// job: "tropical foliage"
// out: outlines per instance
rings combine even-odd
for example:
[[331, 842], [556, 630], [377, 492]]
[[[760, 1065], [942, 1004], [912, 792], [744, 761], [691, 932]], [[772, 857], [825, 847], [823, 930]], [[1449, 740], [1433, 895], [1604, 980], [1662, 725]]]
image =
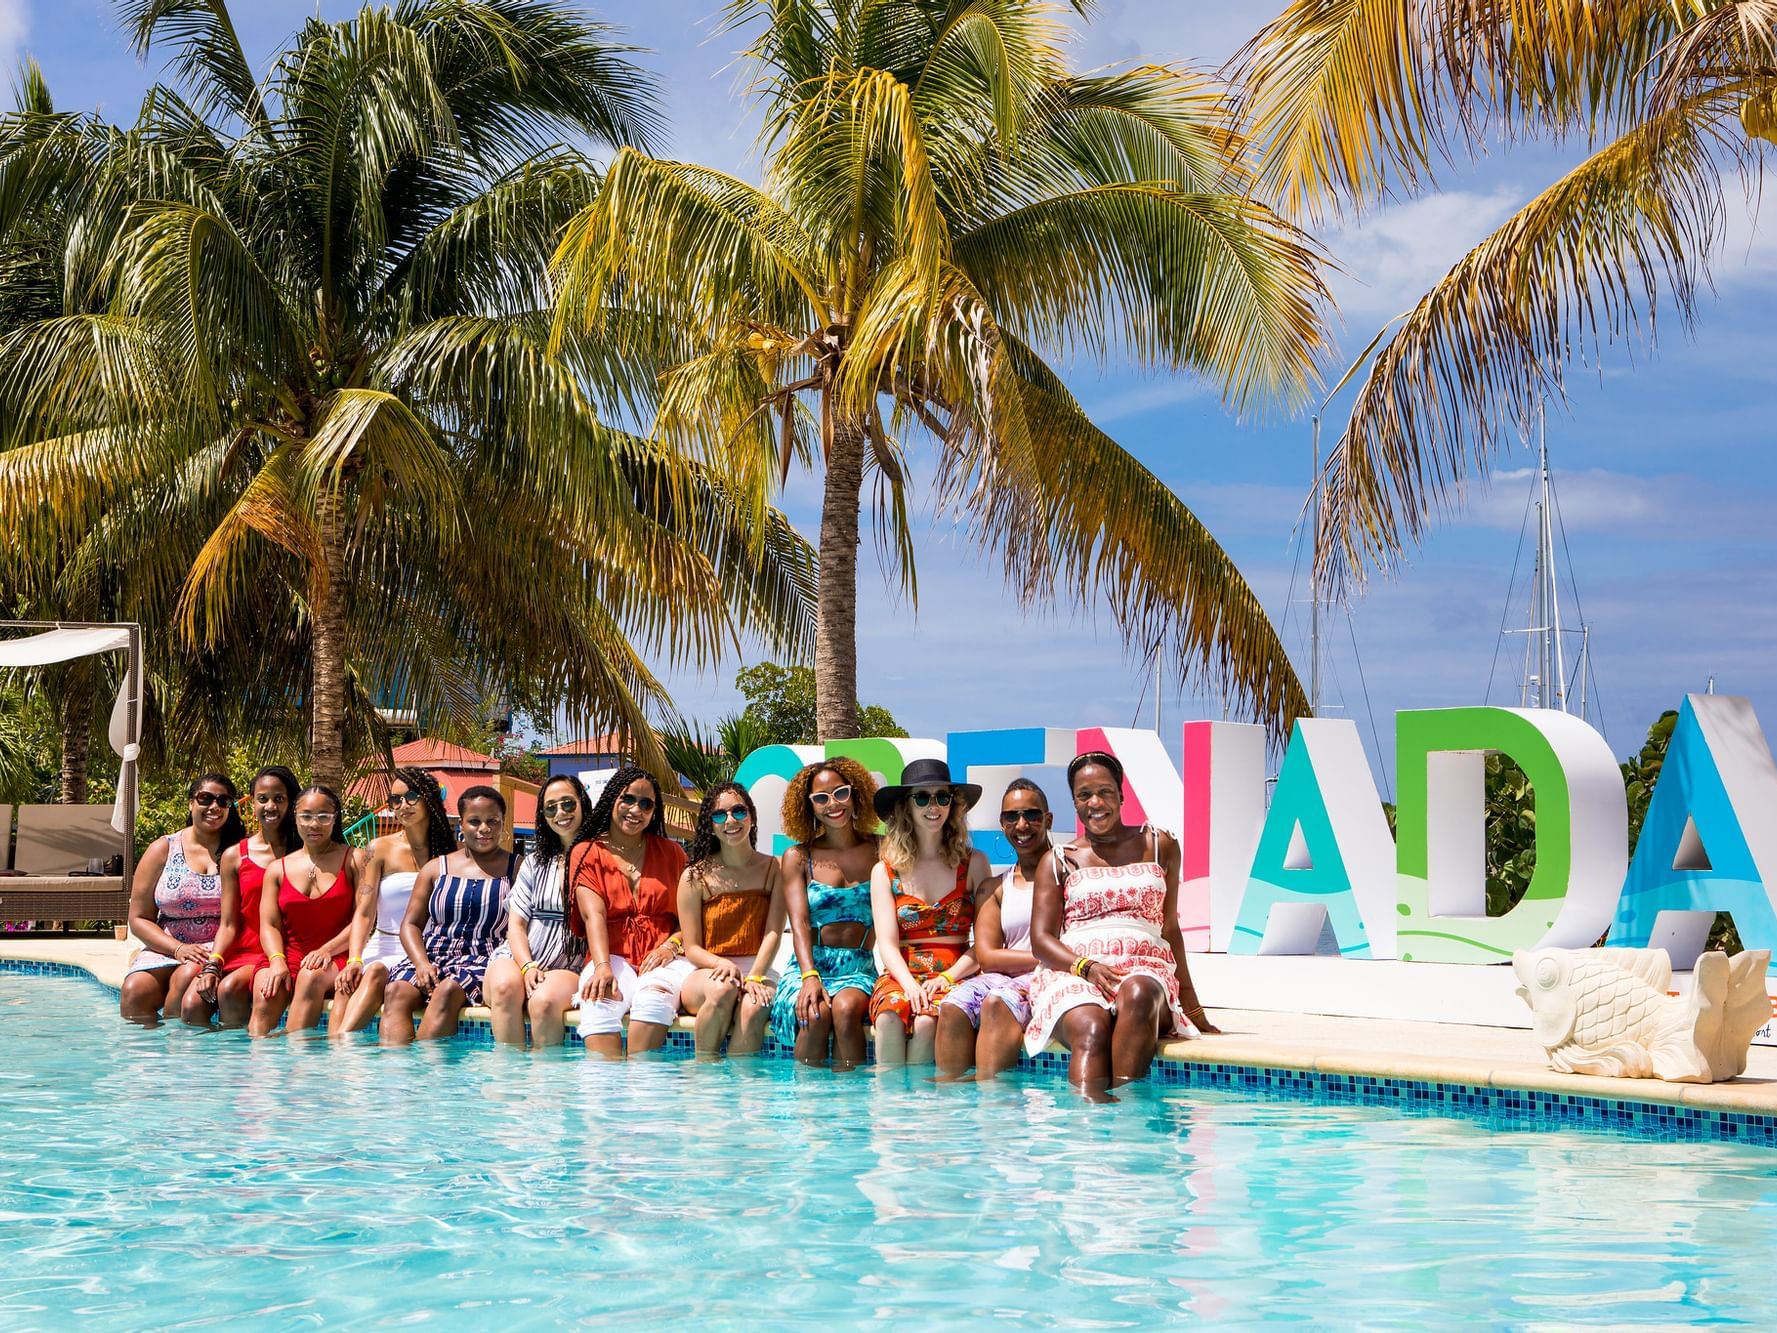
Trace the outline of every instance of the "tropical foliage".
[[308, 20], [261, 80], [254, 77], [222, 0], [127, 0], [121, 11], [138, 48], [170, 51], [174, 82], [154, 87], [127, 128], [55, 110], [40, 79], [0, 126], [0, 242], [30, 240], [52, 208], [78, 218], [53, 251], [61, 291], [0, 340], [0, 514], [14, 555], [59, 555], [58, 579], [109, 586], [116, 614], [147, 624], [171, 734], [216, 739], [308, 733], [316, 777], [340, 781], [351, 756], [376, 749], [375, 701], [398, 698], [436, 732], [473, 732], [491, 701], [648, 738], [647, 713], [663, 696], [644, 659], [708, 664], [744, 630], [784, 652], [805, 653], [812, 635], [813, 555], [786, 522], [724, 476], [611, 426], [634, 387], [613, 340], [567, 335], [549, 356], [550, 260], [565, 222], [601, 197], [598, 166], [564, 142], [646, 147], [656, 135], [654, 88], [605, 30], [559, 0], [405, 0], [337, 24]]
[[1237, 409], [1304, 399], [1325, 341], [1316, 250], [1301, 233], [1253, 198], [1248, 152], [1224, 86], [1207, 74], [1151, 64], [1079, 74], [1068, 63], [1069, 16], [1036, 0], [730, 0], [726, 27], [748, 41], [744, 59], [764, 115], [762, 188], [710, 168], [621, 149], [559, 248], [561, 340], [587, 332], [622, 347], [624, 366], [648, 366], [659, 378], [639, 384], [662, 446], [709, 461], [759, 498], [799, 460], [824, 463], [816, 656], [820, 737], [857, 735], [856, 566], [865, 484], [871, 483], [880, 554], [908, 594], [917, 594], [908, 523], [916, 473], [930, 476], [934, 503], [1002, 557], [1009, 586], [1028, 603], [1061, 595], [1108, 612], [1138, 653], [1160, 645], [1184, 671], [1217, 676], [1273, 726], [1304, 710], [1303, 695], [1274, 629], [1232, 561], [1180, 499], [1090, 420], [1049, 360], [1125, 363], [1200, 374]]
[[[815, 672], [806, 666], [788, 666], [767, 662], [748, 667], [737, 673], [736, 686], [746, 701], [744, 715], [754, 721], [766, 744], [811, 745], [819, 740], [817, 709], [817, 684]], [[908, 734], [883, 705], [857, 703], [860, 735], [871, 737], [904, 737]]]
[[1466, 475], [1482, 471], [1545, 397], [1561, 398], [1570, 365], [1594, 366], [1605, 343], [1651, 337], [1662, 306], [1690, 322], [1724, 231], [1735, 175], [1755, 185], [1766, 142], [1777, 138], [1777, 0], [1295, 0], [1248, 45], [1237, 62], [1245, 109], [1260, 152], [1258, 180], [1291, 217], [1321, 217], [1436, 188], [1447, 167], [1495, 146], [1538, 143], [1585, 154], [1472, 249], [1406, 313], [1361, 380], [1352, 413], [1326, 467], [1319, 559], [1334, 580], [1358, 577], [1370, 566], [1389, 568], [1459, 496]]

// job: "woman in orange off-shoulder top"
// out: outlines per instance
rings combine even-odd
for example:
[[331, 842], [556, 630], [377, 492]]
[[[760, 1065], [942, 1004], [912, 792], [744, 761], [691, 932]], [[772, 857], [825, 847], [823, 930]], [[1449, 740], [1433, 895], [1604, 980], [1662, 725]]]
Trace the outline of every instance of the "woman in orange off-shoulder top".
[[771, 966], [782, 937], [785, 909], [781, 872], [776, 858], [757, 852], [756, 809], [746, 789], [731, 781], [713, 786], [700, 807], [687, 868], [678, 883], [678, 911], [685, 955], [645, 975], [637, 986], [636, 1009], [653, 1008], [655, 995], [669, 998], [676, 1009], [695, 1017], [696, 1049], [703, 1057], [720, 1054], [725, 1039], [730, 1056], [757, 1054], [764, 1042], [777, 975]]
[[675, 1015], [673, 1009], [638, 993], [639, 977], [671, 960], [679, 950], [672, 938], [678, 929], [677, 887], [686, 862], [683, 849], [666, 835], [661, 795], [655, 780], [644, 770], [633, 766], [620, 769], [609, 779], [569, 859], [569, 933], [585, 936], [589, 961], [581, 975], [579, 1031], [588, 1052], [619, 1059], [624, 1053], [624, 1019], [629, 1018], [628, 1048], [632, 1053], [660, 1048]]

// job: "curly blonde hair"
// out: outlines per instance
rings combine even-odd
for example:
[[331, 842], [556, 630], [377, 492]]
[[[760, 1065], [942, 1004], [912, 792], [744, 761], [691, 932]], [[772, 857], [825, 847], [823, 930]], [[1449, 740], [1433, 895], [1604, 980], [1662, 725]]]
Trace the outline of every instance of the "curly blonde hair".
[[782, 825], [785, 832], [797, 845], [806, 845], [814, 840], [821, 826], [814, 814], [810, 796], [813, 781], [821, 772], [830, 771], [842, 776], [852, 788], [853, 829], [861, 835], [874, 835], [880, 827], [872, 806], [877, 787], [869, 771], [858, 761], [845, 757], [833, 757], [807, 765], [792, 778], [786, 790], [782, 806]]
[[[905, 796], [895, 807], [885, 826], [881, 844], [881, 859], [898, 875], [910, 869], [918, 859], [919, 847], [911, 798]], [[942, 829], [939, 852], [945, 863], [953, 868], [962, 864], [972, 854], [973, 846], [967, 823], [968, 807], [959, 795], [954, 794], [949, 816]]]

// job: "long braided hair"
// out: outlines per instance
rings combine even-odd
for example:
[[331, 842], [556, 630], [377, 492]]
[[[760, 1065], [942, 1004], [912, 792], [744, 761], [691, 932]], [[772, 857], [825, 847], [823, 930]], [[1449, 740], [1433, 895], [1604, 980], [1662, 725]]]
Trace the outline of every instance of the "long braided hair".
[[720, 843], [714, 829], [713, 814], [717, 800], [726, 795], [738, 796], [748, 812], [748, 844], [757, 850], [758, 830], [757, 809], [748, 791], [738, 783], [727, 781], [715, 785], [707, 791], [697, 813], [694, 831], [689, 847], [687, 867], [695, 879], [703, 881], [709, 862], [719, 857]]
[[570, 935], [577, 939], [586, 939], [586, 928], [576, 900], [574, 876], [581, 863], [573, 855], [574, 850], [605, 835], [611, 827], [614, 808], [620, 795], [637, 780], [645, 779], [653, 789], [656, 804], [644, 835], [667, 839], [664, 815], [664, 803], [658, 780], [646, 770], [634, 765], [624, 765], [611, 774], [590, 814], [582, 823], [569, 852], [569, 859], [564, 871], [564, 892], [565, 920]]
[[446, 856], [457, 849], [457, 840], [448, 815], [443, 803], [441, 785], [431, 773], [423, 769], [403, 767], [395, 770], [393, 776], [402, 781], [411, 791], [421, 795], [423, 808], [427, 817], [426, 841], [427, 861]]

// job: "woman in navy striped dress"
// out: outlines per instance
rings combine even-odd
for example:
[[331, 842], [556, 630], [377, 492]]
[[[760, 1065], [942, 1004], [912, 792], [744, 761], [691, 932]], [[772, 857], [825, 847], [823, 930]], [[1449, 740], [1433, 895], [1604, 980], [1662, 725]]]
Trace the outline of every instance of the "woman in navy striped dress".
[[517, 857], [500, 846], [506, 814], [504, 798], [491, 786], [467, 788], [457, 803], [463, 844], [460, 850], [430, 862], [420, 871], [400, 933], [407, 957], [391, 969], [380, 1026], [383, 1045], [402, 1045], [414, 1040], [413, 1014], [423, 1009], [418, 1034], [420, 1040], [454, 1036], [463, 1007], [482, 1003], [483, 979], [492, 952], [506, 937], [509, 893]]

